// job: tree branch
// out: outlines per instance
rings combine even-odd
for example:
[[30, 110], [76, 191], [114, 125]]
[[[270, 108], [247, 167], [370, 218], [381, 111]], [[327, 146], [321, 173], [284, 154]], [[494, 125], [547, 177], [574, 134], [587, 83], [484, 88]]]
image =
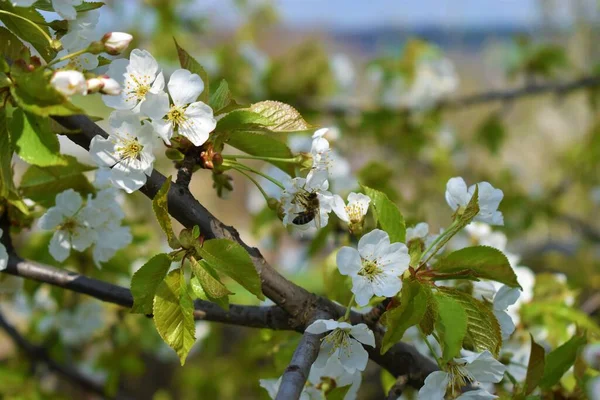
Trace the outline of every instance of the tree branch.
[[[21, 349], [33, 363], [42, 363], [47, 365], [47, 367], [87, 392], [97, 394], [105, 398], [109, 398], [106, 394], [103, 386], [95, 382], [72, 367], [60, 364], [54, 360], [49, 356], [44, 348], [33, 344], [28, 341], [18, 332], [16, 328], [9, 323], [0, 311], [0, 326], [11, 338], [17, 347]], [[117, 398], [126, 398], [123, 396], [117, 396]]]

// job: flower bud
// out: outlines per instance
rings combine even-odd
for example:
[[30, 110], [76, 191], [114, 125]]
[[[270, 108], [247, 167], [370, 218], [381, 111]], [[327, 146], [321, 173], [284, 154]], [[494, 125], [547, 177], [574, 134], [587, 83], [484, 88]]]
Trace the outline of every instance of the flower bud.
[[104, 45], [104, 51], [112, 55], [118, 55], [128, 47], [133, 38], [131, 34], [120, 32], [111, 32], [106, 34], [105, 34], [101, 41]]
[[121, 92], [121, 88], [118, 82], [115, 80], [106, 76], [101, 76], [100, 79], [102, 80], [103, 84], [101, 91], [103, 94], [112, 95], [119, 95]]
[[93, 78], [87, 80], [87, 90], [88, 94], [94, 93], [98, 92], [103, 88], [104, 84], [100, 78]]
[[52, 77], [50, 83], [56, 90], [66, 96], [70, 96], [76, 94], [80, 94], [84, 95], [87, 94], [87, 83], [85, 77], [81, 72], [72, 70], [65, 70], [63, 71], [56, 71]]

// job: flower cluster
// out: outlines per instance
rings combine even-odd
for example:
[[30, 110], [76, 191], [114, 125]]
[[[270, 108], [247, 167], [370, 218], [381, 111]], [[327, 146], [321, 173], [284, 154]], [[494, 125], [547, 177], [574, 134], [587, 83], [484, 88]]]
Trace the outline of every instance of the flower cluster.
[[115, 201], [115, 194], [112, 188], [99, 190], [95, 198], [90, 197], [85, 205], [80, 194], [71, 189], [59, 193], [56, 197], [54, 206], [48, 209], [38, 222], [40, 229], [55, 231], [49, 244], [49, 252], [59, 262], [66, 260], [72, 249], [81, 252], [93, 246], [93, 259], [98, 266], [112, 257], [120, 249], [128, 245], [132, 239], [129, 228], [120, 226], [124, 215], [119, 205]]

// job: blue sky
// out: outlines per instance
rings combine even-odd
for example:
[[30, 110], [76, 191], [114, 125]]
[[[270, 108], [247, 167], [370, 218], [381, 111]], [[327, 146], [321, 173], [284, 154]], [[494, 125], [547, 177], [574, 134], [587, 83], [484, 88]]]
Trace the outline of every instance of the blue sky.
[[[411, 26], [429, 24], [445, 26], [481, 26], [507, 24], [527, 25], [537, 23], [539, 14], [538, 0], [273, 0], [277, 7], [285, 25], [296, 27], [316, 27], [323, 26], [354, 29], [377, 26]], [[208, 12], [223, 23], [235, 23], [236, 13], [231, 0], [198, 0], [194, 8], [203, 12]]]

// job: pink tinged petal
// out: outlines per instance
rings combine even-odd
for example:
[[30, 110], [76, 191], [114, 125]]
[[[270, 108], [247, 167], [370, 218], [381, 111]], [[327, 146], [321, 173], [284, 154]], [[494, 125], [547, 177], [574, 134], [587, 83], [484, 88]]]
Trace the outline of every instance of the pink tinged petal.
[[69, 189], [62, 192], [57, 195], [55, 200], [56, 206], [65, 216], [70, 217], [74, 215], [81, 207], [83, 203], [83, 200], [80, 194], [76, 192], [72, 189]]
[[213, 111], [209, 106], [202, 102], [196, 102], [191, 104], [185, 109], [184, 116], [186, 120], [178, 129], [179, 134], [186, 137], [196, 146], [200, 146], [208, 140], [209, 134], [216, 128], [216, 121], [213, 116]]
[[58, 226], [59, 224], [63, 222], [64, 218], [64, 214], [56, 207], [52, 207], [38, 220], [38, 228], [45, 230], [52, 230]]
[[49, 251], [53, 258], [58, 261], [61, 262], [67, 259], [70, 253], [71, 245], [68, 234], [64, 231], [59, 230], [54, 233], [52, 238], [49, 244]]
[[401, 290], [402, 286], [402, 282], [399, 276], [382, 273], [376, 277], [372, 283], [373, 292], [376, 296], [393, 297]]
[[519, 298], [521, 293], [518, 288], [512, 288], [505, 285], [499, 289], [494, 298], [493, 303], [495, 310], [506, 310], [510, 306], [516, 303]]
[[130, 55], [130, 62], [126, 72], [132, 73], [138, 75], [148, 75], [152, 78], [156, 76], [159, 67], [158, 64], [152, 55], [146, 50], [134, 49]]
[[339, 348], [339, 358], [340, 362], [346, 370], [350, 373], [352, 373], [357, 370], [364, 371], [366, 367], [368, 360], [368, 353], [363, 347], [357, 340], [349, 339], [349, 348]]
[[370, 232], [362, 237], [359, 241], [358, 246], [358, 251], [363, 259], [374, 260], [375, 252], [379, 246], [389, 245], [390, 243], [388, 234], [384, 231], [379, 229], [375, 229]]
[[112, 140], [103, 138], [99, 136], [95, 136], [92, 140], [90, 144], [90, 154], [92, 158], [96, 164], [102, 167], [111, 167], [119, 162], [120, 158], [117, 154], [115, 145]]
[[364, 277], [359, 275], [354, 275], [356, 276], [352, 276], [352, 283], [353, 283], [351, 291], [355, 294], [355, 298], [358, 305], [362, 307], [367, 305], [373, 296], [373, 289], [372, 285], [370, 281]]
[[168, 85], [168, 89], [174, 104], [179, 107], [195, 102], [204, 89], [204, 84], [199, 75], [193, 74], [189, 71], [185, 69], [178, 69], [172, 73]]
[[[313, 334], [320, 334], [334, 329], [337, 328], [337, 322], [333, 320], [317, 320], [314, 322], [305, 329], [305, 333], [306, 332]], [[335, 326], [331, 327], [331, 322], [336, 322]]]
[[345, 204], [342, 198], [338, 195], [334, 195], [333, 198], [332, 205], [332, 209], [337, 216], [343, 221], [347, 223], [349, 222], [349, 217], [347, 212], [345, 208]]
[[342, 275], [355, 276], [360, 271], [362, 267], [362, 263], [361, 258], [357, 250], [351, 247], [344, 246], [340, 249], [337, 254], [336, 259], [337, 266], [339, 270]]
[[168, 94], [164, 92], [156, 93], [148, 93], [145, 98], [145, 101], [141, 104], [140, 108], [140, 112], [153, 120], [162, 120], [162, 118], [166, 116], [170, 109], [169, 100]]
[[123, 171], [113, 169], [111, 175], [111, 180], [112, 184], [116, 187], [124, 190], [128, 193], [132, 193], [142, 187], [146, 183], [147, 177], [145, 173], [141, 171], [132, 171], [127, 173]]
[[448, 205], [454, 210], [461, 206], [466, 206], [471, 197], [468, 193], [466, 184], [463, 178], [459, 177], [455, 177], [450, 179], [447, 183], [445, 195]]
[[370, 330], [366, 324], [361, 323], [353, 326], [350, 330], [351, 336], [357, 340], [362, 343], [370, 346], [375, 347], [375, 341], [373, 332]]
[[418, 400], [443, 400], [444, 398], [449, 381], [449, 377], [448, 373], [441, 371], [436, 371], [429, 374], [425, 380], [423, 387], [419, 391], [418, 396]]
[[498, 310], [493, 311], [497, 319], [500, 326], [502, 335], [502, 339], [505, 340], [509, 338], [515, 330], [515, 325], [512, 319], [508, 313], [504, 311]]

